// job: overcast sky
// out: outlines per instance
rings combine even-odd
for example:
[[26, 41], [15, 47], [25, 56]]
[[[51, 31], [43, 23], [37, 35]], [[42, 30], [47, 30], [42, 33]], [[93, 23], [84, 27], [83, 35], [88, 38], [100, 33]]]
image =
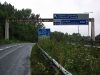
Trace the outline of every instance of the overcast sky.
[[[1, 3], [5, 2], [5, 1], [12, 4], [12, 6], [13, 4], [15, 8], [20, 9], [24, 8], [28, 8], [32, 9], [32, 12], [36, 14], [40, 14], [41, 18], [53, 18], [53, 13], [90, 13], [90, 18], [93, 17], [95, 18], [95, 31], [96, 35], [100, 34], [100, 14], [99, 16], [100, 10], [100, 0], [0, 0]], [[70, 34], [75, 33], [77, 33], [78, 31], [78, 25], [74, 25], [54, 26], [53, 23], [44, 23], [46, 27], [46, 28], [50, 28], [52, 32], [53, 31], [60, 31], [66, 33], [66, 32]], [[82, 26], [84, 25], [80, 26], [79, 27], [79, 31], [82, 35], [88, 35], [88, 26], [86, 25]], [[91, 33], [91, 24], [89, 24], [89, 36]]]

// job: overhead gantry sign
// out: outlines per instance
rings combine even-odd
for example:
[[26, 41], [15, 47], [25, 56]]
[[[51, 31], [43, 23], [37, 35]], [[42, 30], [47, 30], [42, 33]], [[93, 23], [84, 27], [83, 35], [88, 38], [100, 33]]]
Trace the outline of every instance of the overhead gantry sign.
[[[94, 18], [89, 18], [89, 14], [55, 14], [54, 13], [53, 18], [40, 18], [36, 20], [37, 24], [39, 22], [53, 22], [54, 25], [89, 25], [89, 22], [91, 22], [91, 40], [94, 41], [95, 41], [95, 29], [94, 22]], [[6, 20], [5, 23], [5, 39], [9, 39], [9, 20]], [[33, 20], [13, 20], [11, 21], [24, 22], [33, 22]]]

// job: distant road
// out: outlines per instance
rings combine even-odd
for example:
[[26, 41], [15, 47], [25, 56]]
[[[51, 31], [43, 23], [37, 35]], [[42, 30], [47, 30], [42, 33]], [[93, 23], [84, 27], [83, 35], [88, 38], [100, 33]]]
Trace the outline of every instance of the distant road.
[[25, 43], [21, 44], [16, 44], [2, 45], [0, 47], [0, 75], [30, 75], [30, 66], [29, 57], [31, 52], [32, 46], [35, 44], [29, 43]]

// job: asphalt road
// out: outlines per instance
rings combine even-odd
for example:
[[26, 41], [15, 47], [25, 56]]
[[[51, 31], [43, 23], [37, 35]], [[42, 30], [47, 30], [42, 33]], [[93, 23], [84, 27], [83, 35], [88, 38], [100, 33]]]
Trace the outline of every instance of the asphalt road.
[[23, 44], [16, 44], [2, 45], [0, 47], [0, 75], [30, 75], [30, 64], [29, 59], [31, 51], [33, 44], [31, 43], [25, 43]]

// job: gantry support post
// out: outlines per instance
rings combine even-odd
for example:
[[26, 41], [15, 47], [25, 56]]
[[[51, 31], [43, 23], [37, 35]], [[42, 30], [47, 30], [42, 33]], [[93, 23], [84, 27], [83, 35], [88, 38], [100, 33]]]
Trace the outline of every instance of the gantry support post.
[[94, 22], [94, 18], [90, 18], [89, 20], [91, 23], [91, 40], [94, 41], [95, 41], [95, 27]]
[[9, 40], [9, 20], [6, 19], [5, 22], [5, 40]]

